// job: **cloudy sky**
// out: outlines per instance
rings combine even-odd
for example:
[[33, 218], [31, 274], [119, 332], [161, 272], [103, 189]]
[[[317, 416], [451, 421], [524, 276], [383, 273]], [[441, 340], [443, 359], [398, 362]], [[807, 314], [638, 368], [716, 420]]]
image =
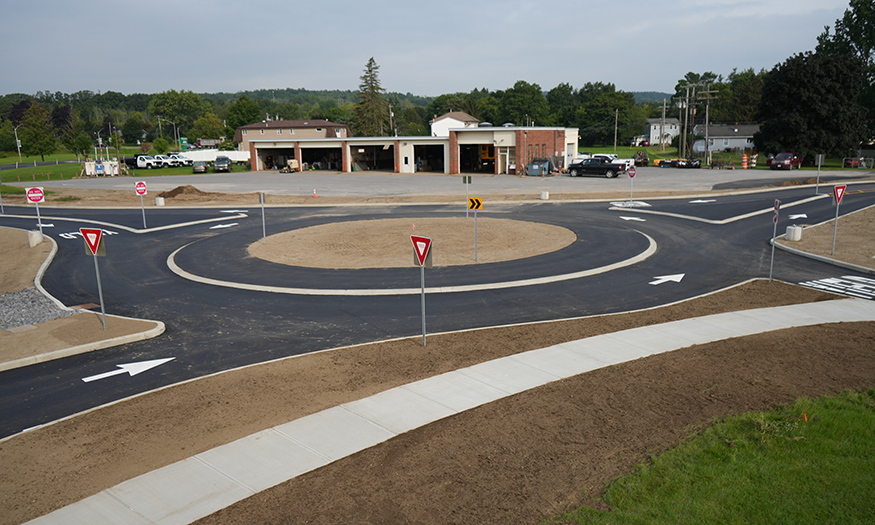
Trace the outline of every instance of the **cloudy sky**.
[[668, 1], [447, 0], [428, 2], [388, 0], [349, 1], [241, 0], [182, 1], [0, 0], [3, 16], [0, 38], [0, 94], [90, 90], [96, 92], [155, 93], [171, 89], [205, 93], [280, 88], [356, 90], [366, 62], [372, 56], [380, 67], [379, 78], [386, 91], [432, 96], [481, 88], [501, 91], [522, 79], [548, 90], [563, 82], [578, 88], [588, 82], [614, 83], [619, 90], [673, 92], [676, 81], [689, 71], [727, 75], [734, 69], [770, 69], [793, 54], [815, 49], [816, 37], [848, 8], [848, 0], [680, 0]]

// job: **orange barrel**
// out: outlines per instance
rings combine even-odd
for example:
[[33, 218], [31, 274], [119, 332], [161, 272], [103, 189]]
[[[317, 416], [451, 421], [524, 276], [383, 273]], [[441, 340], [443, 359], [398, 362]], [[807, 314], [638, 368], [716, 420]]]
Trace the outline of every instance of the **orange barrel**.
[[748, 157], [746, 153], [744, 153], [742, 159], [742, 169], [748, 169]]

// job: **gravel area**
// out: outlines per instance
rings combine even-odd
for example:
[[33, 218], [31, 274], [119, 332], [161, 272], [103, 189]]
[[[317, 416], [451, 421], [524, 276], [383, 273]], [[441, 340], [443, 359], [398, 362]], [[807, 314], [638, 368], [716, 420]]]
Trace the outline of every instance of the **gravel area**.
[[0, 295], [0, 329], [7, 330], [23, 326], [34, 325], [58, 318], [70, 316], [78, 312], [60, 308], [52, 301], [43, 295], [34, 285], [23, 290], [7, 293]]

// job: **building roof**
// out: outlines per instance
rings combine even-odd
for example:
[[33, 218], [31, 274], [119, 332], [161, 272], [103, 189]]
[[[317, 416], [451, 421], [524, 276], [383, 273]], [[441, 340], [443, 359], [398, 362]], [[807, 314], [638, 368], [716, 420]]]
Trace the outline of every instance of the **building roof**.
[[242, 142], [242, 130], [279, 129], [313, 129], [324, 128], [327, 137], [335, 138], [335, 129], [339, 128], [346, 129], [348, 138], [353, 136], [348, 125], [331, 122], [323, 119], [293, 120], [281, 120], [267, 120], [239, 127], [235, 130], [234, 142]]
[[[647, 123], [651, 125], [658, 125], [662, 122], [662, 118], [648, 118]], [[672, 124], [679, 124], [679, 120], [676, 118], [665, 118], [665, 125]]]
[[459, 111], [453, 111], [445, 114], [430, 121], [429, 124], [433, 124], [439, 121], [450, 118], [462, 122], [480, 122], [479, 120], [472, 116], [466, 113]]
[[[745, 137], [752, 137], [761, 127], [757, 124], [742, 124], [736, 125], [730, 124], [726, 125], [722, 124], [715, 125], [713, 124], [709, 126], [708, 134], [709, 138]], [[694, 132], [699, 135], [705, 135], [704, 125], [697, 125]]]

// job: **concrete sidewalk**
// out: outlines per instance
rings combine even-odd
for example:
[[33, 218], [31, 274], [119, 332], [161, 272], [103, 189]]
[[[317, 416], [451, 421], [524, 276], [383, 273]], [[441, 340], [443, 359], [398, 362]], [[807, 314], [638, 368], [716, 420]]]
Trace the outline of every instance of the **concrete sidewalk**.
[[490, 361], [398, 387], [358, 401], [351, 402], [260, 432], [124, 482], [81, 501], [29, 522], [36, 524], [188, 524], [258, 492], [432, 422], [544, 384], [619, 363], [699, 344], [788, 328], [838, 322], [875, 321], [875, 302], [858, 299], [843, 299], [797, 305], [733, 312], [637, 328], [565, 343]]

